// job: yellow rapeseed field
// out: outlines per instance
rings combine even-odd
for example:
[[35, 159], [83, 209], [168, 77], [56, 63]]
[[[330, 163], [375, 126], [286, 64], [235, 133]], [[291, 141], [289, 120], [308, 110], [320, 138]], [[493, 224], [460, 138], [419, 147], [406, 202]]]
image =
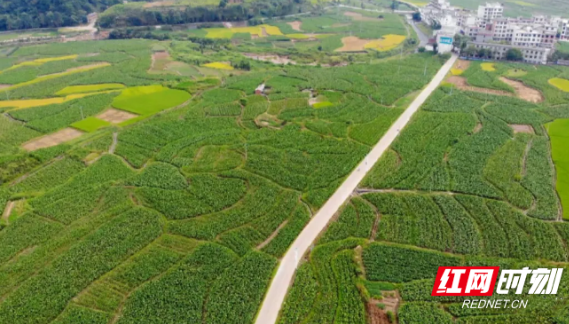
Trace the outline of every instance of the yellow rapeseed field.
[[262, 29], [264, 29], [267, 35], [283, 35], [283, 34], [278, 27], [277, 27], [264, 24], [262, 25], [246, 27], [220, 28], [216, 28], [206, 29], [207, 33], [206, 38], [224, 38], [228, 39], [232, 38], [234, 34], [239, 33], [247, 33], [261, 37], [265, 36]]
[[105, 63], [100, 63], [86, 66], [73, 69], [72, 70], [60, 73], [46, 75], [38, 77], [30, 81], [25, 82], [16, 84], [9, 87], [0, 89], [0, 92], [13, 90], [14, 89], [44, 81], [50, 80], [56, 78], [73, 74], [77, 73], [84, 72], [99, 68], [110, 66], [112, 64], [104, 62]]
[[104, 90], [122, 89], [125, 88], [125, 85], [116, 83], [111, 83], [107, 84], [101, 84], [85, 85], [69, 86], [57, 92], [56, 95], [64, 96], [67, 95], [81, 93], [86, 93], [99, 91]]
[[220, 62], [214, 62], [212, 63], [205, 64], [202, 66], [206, 67], [218, 69], [229, 70], [233, 70], [234, 68], [230, 65], [226, 63]]
[[77, 55], [70, 55], [66, 56], [56, 57], [47, 58], [43, 58], [30, 61], [23, 62], [12, 66], [4, 71], [7, 71], [15, 69], [20, 67], [27, 66], [39, 66], [45, 63], [51, 62], [53, 61], [70, 60], [75, 59], [79, 56]]
[[561, 90], [565, 92], [569, 92], [569, 80], [560, 78], [553, 78], [548, 81], [551, 85], [552, 85]]
[[375, 49], [379, 51], [388, 51], [393, 49], [400, 45], [406, 38], [405, 36], [399, 35], [395, 35], [391, 34], [389, 35], [385, 35], [382, 39], [369, 42], [365, 46], [366, 49]]
[[298, 33], [296, 34], [286, 34], [286, 37], [293, 39], [307, 39], [310, 37], [304, 34]]
[[493, 63], [483, 63], [479, 66], [481, 66], [482, 70], [490, 72], [492, 72], [496, 71], [496, 70]]
[[89, 93], [68, 95], [69, 96], [62, 97], [39, 99], [15, 100], [8, 100], [0, 101], [0, 108], [14, 108], [13, 110], [25, 109], [27, 108], [43, 106], [54, 104], [60, 104], [71, 100], [78, 99], [88, 96], [93, 95], [113, 92], [112, 90], [110, 91], [106, 91]]
[[451, 74], [455, 76], [461, 75], [465, 72], [463, 70], [456, 68], [452, 68], [451, 70]]

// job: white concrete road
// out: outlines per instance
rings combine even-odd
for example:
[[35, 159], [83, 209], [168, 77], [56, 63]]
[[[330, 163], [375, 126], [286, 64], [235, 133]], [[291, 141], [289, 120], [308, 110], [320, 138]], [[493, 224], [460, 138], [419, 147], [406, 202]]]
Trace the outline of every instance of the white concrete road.
[[414, 114], [444, 79], [456, 61], [458, 57], [454, 54], [438, 72], [428, 85], [391, 127], [370, 152], [324, 205], [314, 216], [293, 243], [281, 261], [276, 274], [272, 281], [256, 320], [256, 324], [272, 324], [276, 323], [280, 310], [300, 260], [334, 215], [346, 201], [371, 168], [389, 147]]

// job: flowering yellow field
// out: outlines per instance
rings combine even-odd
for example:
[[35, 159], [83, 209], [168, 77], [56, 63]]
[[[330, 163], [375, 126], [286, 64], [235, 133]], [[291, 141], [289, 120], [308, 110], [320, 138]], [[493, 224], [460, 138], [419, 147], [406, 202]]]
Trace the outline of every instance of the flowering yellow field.
[[101, 91], [103, 92], [98, 92], [78, 94], [74, 94], [63, 97], [40, 99], [14, 100], [0, 101], [0, 108], [14, 108], [14, 110], [24, 109], [34, 107], [44, 106], [54, 104], [60, 104], [72, 100], [82, 98], [87, 96], [105, 93], [109, 93], [114, 91]]
[[229, 70], [233, 70], [234, 68], [230, 65], [226, 63], [220, 62], [214, 62], [212, 63], [205, 64], [202, 66], [206, 67], [218, 69]]
[[451, 70], [451, 74], [455, 76], [461, 75], [465, 72], [463, 70], [456, 68], [452, 68]]
[[[273, 36], [274, 35], [283, 35], [283, 34], [278, 27], [277, 27], [264, 24], [262, 25], [246, 27], [220, 28], [216, 28], [206, 29], [207, 33], [206, 38], [224, 38], [228, 39], [232, 38], [234, 34], [239, 33], [248, 33], [259, 37], [263, 37], [267, 35]], [[265, 33], [262, 33], [264, 29]]]
[[38, 59], [24, 62], [14, 65], [4, 71], [12, 70], [20, 67], [27, 66], [39, 66], [45, 63], [54, 61], [69, 60], [75, 59], [79, 56], [77, 55], [69, 55], [67, 56], [55, 57]]
[[99, 68], [110, 66], [112, 64], [104, 62], [105, 63], [100, 63], [89, 65], [82, 67], [72, 69], [65, 72], [47, 75], [41, 76], [34, 79], [30, 81], [25, 82], [16, 84], [6, 88], [0, 89], [0, 92], [7, 91], [26, 86], [40, 82], [45, 81], [64, 76], [70, 75], [76, 73], [84, 72]]
[[69, 86], [57, 92], [56, 95], [64, 96], [67, 95], [81, 93], [86, 93], [99, 91], [104, 90], [108, 90], [121, 89], [125, 88], [125, 85], [116, 83], [111, 83], [109, 84], [101, 84], [85, 85]]
[[400, 35], [395, 35], [391, 34], [389, 35], [385, 35], [382, 39], [369, 42], [365, 46], [366, 49], [374, 49], [380, 51], [388, 51], [393, 49], [400, 45], [407, 37]]
[[479, 66], [481, 66], [482, 70], [490, 72], [492, 72], [496, 71], [495, 67], [493, 63], [483, 63]]
[[293, 39], [307, 39], [310, 37], [304, 34], [298, 33], [296, 34], [287, 34], [286, 37]]
[[559, 89], [565, 92], [569, 92], [569, 80], [560, 78], [554, 78], [549, 80], [549, 83]]

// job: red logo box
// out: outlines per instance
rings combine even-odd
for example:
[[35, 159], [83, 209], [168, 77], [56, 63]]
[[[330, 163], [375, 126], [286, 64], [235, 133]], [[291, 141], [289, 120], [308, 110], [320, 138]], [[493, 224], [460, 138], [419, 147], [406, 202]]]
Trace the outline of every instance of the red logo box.
[[492, 296], [498, 275], [499, 271], [499, 267], [439, 267], [431, 296]]

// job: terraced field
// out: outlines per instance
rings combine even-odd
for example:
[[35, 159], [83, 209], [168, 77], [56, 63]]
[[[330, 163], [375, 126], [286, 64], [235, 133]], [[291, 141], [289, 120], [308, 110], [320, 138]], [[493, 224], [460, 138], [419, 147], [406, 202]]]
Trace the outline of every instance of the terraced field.
[[[503, 269], [555, 267], [569, 268], [569, 225], [566, 221], [567, 119], [569, 100], [561, 90], [556, 91], [546, 81], [554, 75], [566, 75], [567, 68], [526, 67], [527, 74], [515, 78], [544, 93], [545, 102], [533, 103], [512, 97], [457, 90], [447, 83], [435, 92], [376, 165], [320, 238], [299, 268], [280, 315], [279, 323], [465, 323], [564, 323], [568, 313], [569, 276], [563, 278], [557, 296], [528, 294], [529, 282], [522, 295], [509, 295], [515, 299], [529, 300], [527, 309], [462, 308], [462, 301], [470, 297], [431, 297], [438, 266], [499, 266]], [[495, 63], [495, 74], [483, 74], [495, 80], [512, 66]], [[482, 73], [479, 64], [473, 64], [464, 71], [466, 77]], [[499, 299], [504, 296], [495, 295], [490, 299]]]
[[[150, 73], [152, 50], [161, 45], [179, 55], [173, 47], [186, 45], [139, 40], [122, 40], [21, 47], [12, 54], [13, 64], [39, 59], [75, 54], [56, 70], [65, 71], [72, 65], [82, 66], [104, 62], [109, 66], [39, 81], [34, 75], [16, 82], [6, 93], [10, 100], [38, 100], [29, 107], [16, 107], [7, 102], [0, 117], [0, 210], [7, 210], [0, 229], [0, 323], [252, 323], [279, 259], [312, 216], [400, 114], [407, 96], [425, 86], [441, 65], [442, 59], [432, 55], [418, 55], [380, 64], [358, 64], [335, 68], [271, 65], [248, 72], [240, 70], [222, 80], [215, 78], [193, 78], [167, 73]], [[50, 98], [68, 98], [75, 93], [84, 96], [43, 105]], [[265, 95], [254, 95], [255, 88], [264, 82], [267, 87]], [[317, 108], [308, 105], [311, 98], [320, 103]], [[6, 71], [23, 70], [26, 64]], [[194, 68], [202, 62], [187, 61]], [[388, 81], [382, 75], [394, 75]]]

